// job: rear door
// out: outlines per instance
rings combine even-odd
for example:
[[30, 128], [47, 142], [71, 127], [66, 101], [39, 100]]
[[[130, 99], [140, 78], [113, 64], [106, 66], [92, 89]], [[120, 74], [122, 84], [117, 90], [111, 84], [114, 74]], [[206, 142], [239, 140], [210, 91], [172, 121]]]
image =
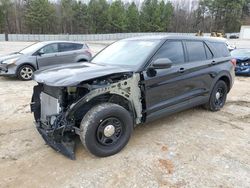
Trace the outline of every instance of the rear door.
[[[210, 62], [210, 67], [209, 71], [212, 76], [212, 77], [216, 77], [219, 74], [223, 72], [227, 72], [227, 74], [232, 75], [234, 75], [234, 67], [231, 61], [232, 58], [230, 53], [225, 43], [220, 41], [206, 41], [206, 42], [211, 50], [212, 48], [212, 51], [214, 55], [212, 61], [208, 62], [209, 64]], [[214, 83], [212, 81], [211, 84], [211, 88], [212, 88]]]
[[37, 56], [37, 60], [38, 66], [39, 68], [56, 64], [58, 63], [58, 44], [56, 43], [52, 43], [54, 44], [49, 44], [40, 49], [37, 54], [40, 54], [38, 55]]
[[186, 74], [188, 74], [192, 77], [192, 81], [190, 87], [192, 88], [191, 91], [198, 94], [199, 95], [208, 95], [213, 78], [213, 74], [212, 69], [214, 56], [211, 51], [207, 45], [204, 41], [190, 40], [185, 40], [185, 46], [187, 57], [187, 62], [185, 66], [183, 67], [185, 70]]

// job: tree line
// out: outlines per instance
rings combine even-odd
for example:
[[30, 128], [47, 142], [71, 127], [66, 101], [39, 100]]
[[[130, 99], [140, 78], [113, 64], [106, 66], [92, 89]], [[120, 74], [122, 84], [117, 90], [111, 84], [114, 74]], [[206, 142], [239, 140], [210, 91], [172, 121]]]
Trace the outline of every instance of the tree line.
[[250, 14], [249, 10], [250, 0], [200, 0], [198, 4], [191, 10], [183, 5], [180, 1], [171, 3], [170, 1], [156, 0], [144, 0], [142, 4], [138, 6], [134, 2], [130, 3], [125, 3], [120, 0], [109, 2], [105, 0], [90, 0], [88, 4], [83, 3], [82, 1], [72, 0], [51, 1], [45, 0], [0, 0], [0, 33], [20, 33], [43, 34], [58, 34], [56, 33], [81, 34], [110, 33], [135, 32], [196, 32], [200, 30], [204, 32], [220, 31], [229, 32], [239, 32], [241, 24], [250, 24]]

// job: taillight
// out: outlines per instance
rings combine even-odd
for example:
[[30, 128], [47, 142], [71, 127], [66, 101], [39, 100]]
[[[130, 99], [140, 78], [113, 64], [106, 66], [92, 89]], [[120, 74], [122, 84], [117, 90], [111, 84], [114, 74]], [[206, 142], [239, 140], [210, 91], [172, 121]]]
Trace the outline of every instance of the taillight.
[[236, 59], [231, 59], [231, 63], [232, 63], [235, 68], [236, 66], [236, 61], [237, 63]]
[[86, 52], [91, 55], [92, 55], [92, 53], [90, 49], [88, 49], [90, 48], [86, 49], [85, 53]]

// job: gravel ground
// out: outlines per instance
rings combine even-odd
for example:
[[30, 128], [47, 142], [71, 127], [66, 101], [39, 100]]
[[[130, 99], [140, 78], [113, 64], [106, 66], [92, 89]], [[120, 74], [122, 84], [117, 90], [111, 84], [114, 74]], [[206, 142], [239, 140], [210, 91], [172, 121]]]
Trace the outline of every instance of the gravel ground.
[[[207, 111], [200, 107], [190, 109], [136, 128], [128, 145], [119, 153], [113, 156], [105, 158], [97, 158], [86, 151], [78, 139], [76, 150], [77, 160], [72, 161], [57, 153], [45, 144], [33, 125], [33, 118], [29, 108], [30, 99], [35, 81], [24, 82], [11, 78], [0, 77], [0, 187], [64, 187], [68, 188], [81, 187], [205, 187], [250, 187], [250, 85], [250, 77], [237, 77], [234, 86], [229, 95], [226, 105], [221, 111], [214, 113]], [[0, 54], [9, 51], [15, 51], [30, 43], [0, 43]], [[103, 44], [91, 44], [92, 50], [96, 52], [103, 48]]]

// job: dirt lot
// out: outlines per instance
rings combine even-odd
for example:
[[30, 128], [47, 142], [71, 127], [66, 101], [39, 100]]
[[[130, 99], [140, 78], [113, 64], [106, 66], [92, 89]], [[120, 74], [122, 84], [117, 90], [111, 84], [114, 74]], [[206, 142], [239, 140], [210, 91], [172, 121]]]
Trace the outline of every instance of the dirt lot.
[[[220, 112], [212, 113], [199, 107], [182, 112], [136, 128], [128, 145], [119, 154], [106, 158], [98, 158], [87, 153], [79, 141], [76, 148], [76, 154], [77, 160], [72, 161], [57, 153], [45, 144], [33, 125], [33, 118], [29, 106], [32, 88], [36, 84], [32, 81], [22, 82], [12, 78], [6, 78], [0, 77], [0, 187], [65, 187], [69, 188], [78, 187], [201, 187], [250, 187], [250, 77], [237, 77], [233, 88], [228, 97], [226, 105]], [[0, 43], [0, 54], [5, 52], [8, 47], [14, 50], [24, 45], [19, 43]], [[93, 44], [94, 51], [98, 51], [101, 47]]]

